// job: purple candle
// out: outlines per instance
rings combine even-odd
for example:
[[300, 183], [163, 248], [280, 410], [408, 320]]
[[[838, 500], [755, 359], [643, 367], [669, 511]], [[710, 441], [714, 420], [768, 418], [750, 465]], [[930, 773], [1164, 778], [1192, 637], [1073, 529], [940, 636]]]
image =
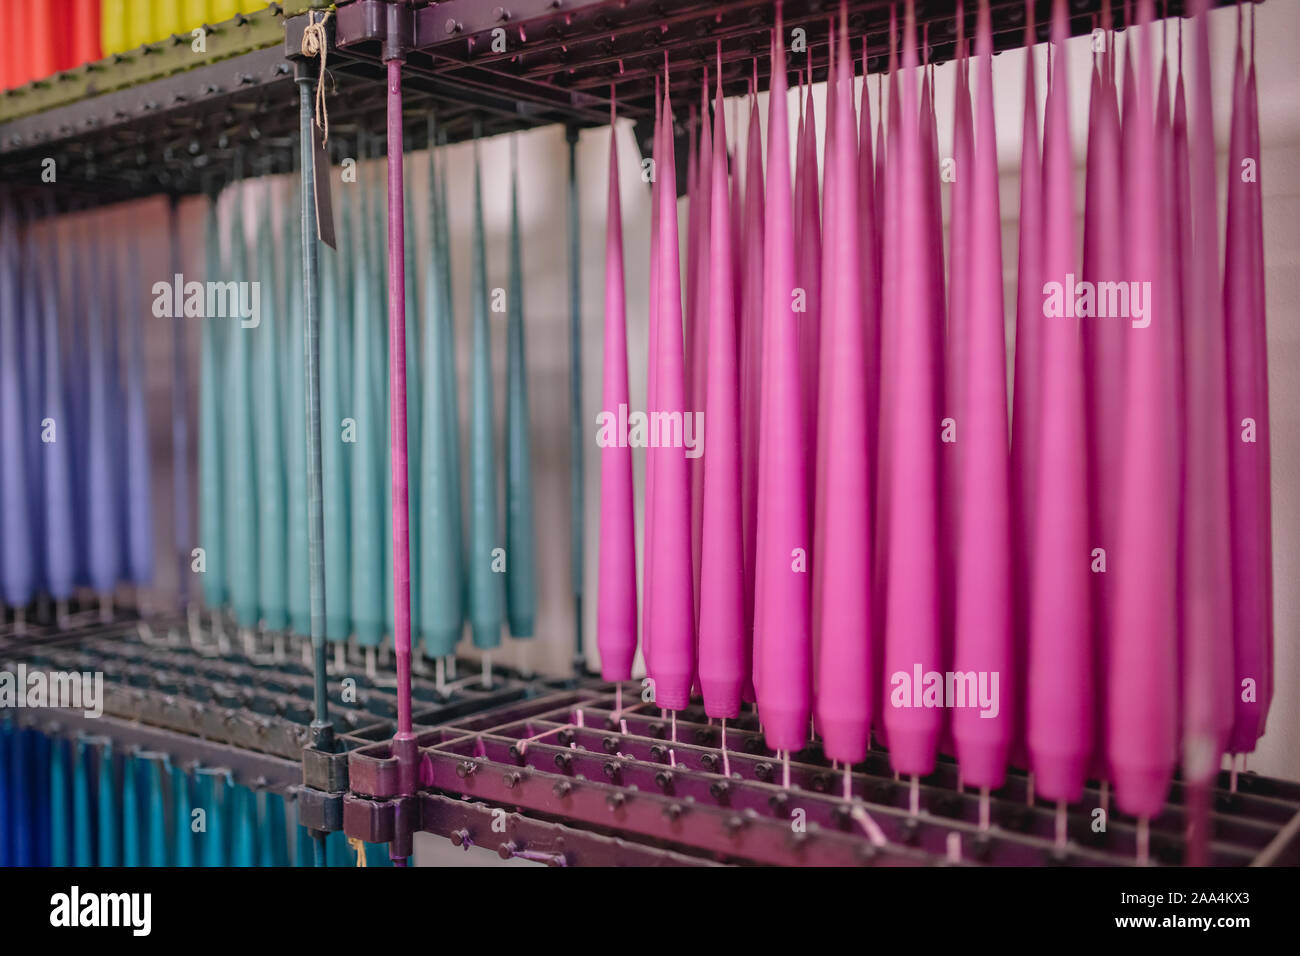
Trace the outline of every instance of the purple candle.
[[[597, 601], [597, 638], [603, 680], [629, 681], [637, 640], [636, 556], [633, 475], [631, 446], [618, 440], [601, 444], [600, 538]], [[613, 94], [611, 90], [611, 120], [606, 249], [604, 343], [602, 402], [603, 413], [618, 421], [629, 406], [621, 203], [618, 180], [617, 130], [614, 125]]]

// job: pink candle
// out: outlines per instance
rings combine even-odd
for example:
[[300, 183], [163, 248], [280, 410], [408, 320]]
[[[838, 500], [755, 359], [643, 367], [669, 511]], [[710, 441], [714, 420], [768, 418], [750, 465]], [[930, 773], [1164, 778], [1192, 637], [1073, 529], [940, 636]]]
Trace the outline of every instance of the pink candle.
[[[879, 326], [880, 292], [880, 255], [878, 211], [875, 200], [874, 167], [870, 102], [867, 78], [866, 40], [864, 36], [862, 60], [862, 86], [858, 136], [858, 210], [860, 265], [860, 290], [863, 314], [867, 408], [866, 425], [868, 448], [868, 477], [873, 487], [876, 473], [879, 424], [880, 331]], [[874, 529], [874, 514], [869, 514], [870, 528]], [[874, 540], [872, 529], [867, 540]]]
[[1259, 242], [1259, 178], [1242, 165], [1249, 158], [1259, 162], [1257, 118], [1252, 116], [1255, 97], [1253, 63], [1248, 80], [1239, 41], [1233, 89], [1233, 113], [1228, 168], [1228, 202], [1224, 296], [1226, 317], [1229, 485], [1231, 493], [1232, 626], [1234, 654], [1234, 711], [1230, 743], [1232, 753], [1252, 752], [1264, 728], [1271, 691], [1272, 593], [1267, 364], [1264, 312], [1262, 246]]
[[[1020, 179], [1017, 301], [1015, 337], [1011, 461], [1014, 537], [1017, 569], [1021, 569], [1016, 597], [1016, 674], [1026, 675], [1028, 666], [1029, 600], [1028, 565], [1033, 543], [1040, 387], [1038, 357], [1042, 315], [1041, 236], [1041, 175], [1035, 95], [1033, 3], [1026, 0], [1025, 59], [1025, 92]], [[1025, 757], [1027, 686], [1022, 679], [1016, 689], [1013, 714], [1013, 760], [1019, 764]]]
[[[1264, 646], [1264, 664], [1262, 676], [1262, 705], [1258, 710], [1257, 738], [1263, 735], [1274, 692], [1274, 643], [1271, 496], [1270, 474], [1271, 442], [1269, 428], [1265, 274], [1262, 201], [1262, 187], [1257, 164], [1255, 184], [1248, 192], [1251, 230], [1248, 239], [1252, 249], [1252, 270], [1255, 287], [1254, 299], [1256, 372], [1260, 407], [1258, 426], [1262, 461], [1256, 471], [1259, 487], [1259, 522], [1264, 538], [1260, 551], [1262, 580], [1265, 593], [1263, 600], [1267, 617], [1262, 638]], [[1248, 149], [1258, 164], [1261, 156], [1257, 85], [1254, 57], [1254, 24], [1255, 10], [1251, 7], [1251, 59], [1247, 80], [1246, 102], [1248, 111], [1247, 130]]]
[[923, 162], [931, 133], [918, 122], [916, 31], [913, 2], [906, 5], [903, 53], [902, 106], [897, 133], [897, 151], [889, 160], [890, 219], [896, 252], [885, 271], [886, 300], [883, 352], [888, 374], [885, 407], [887, 434], [882, 437], [882, 471], [888, 472], [887, 505], [884, 514], [884, 672], [888, 697], [883, 716], [893, 768], [899, 773], [921, 775], [931, 772], [942, 721], [941, 707], [926, 704], [924, 674], [942, 671], [938, 561], [938, 431], [937, 382], [942, 366], [937, 347], [932, 230], [933, 222], [926, 178], [935, 172]]
[[[655, 407], [657, 363], [654, 352], [658, 337], [659, 263], [659, 215], [661, 186], [658, 165], [664, 154], [661, 141], [664, 127], [659, 82], [656, 77], [655, 107], [656, 111], [651, 167], [655, 170], [652, 182], [651, 235], [650, 250], [647, 361], [647, 411]], [[656, 662], [652, 646], [652, 633], [650, 622], [651, 567], [649, 557], [653, 549], [654, 525], [646, 519], [643, 524], [642, 601], [642, 645], [647, 674], [652, 681], [656, 673]], [[655, 514], [654, 474], [648, 448], [645, 460], [645, 493], [644, 516]]]
[[[630, 445], [614, 440], [601, 445], [600, 536], [597, 603], [597, 643], [600, 654], [602, 677], [610, 681], [630, 680], [637, 637], [636, 556], [632, 454]], [[620, 410], [629, 406], [621, 203], [618, 180], [617, 136], [611, 92], [611, 126], [607, 217], [602, 411], [616, 422], [621, 418]]]
[[808, 561], [809, 539], [804, 423], [798, 347], [798, 318], [792, 307], [796, 288], [795, 253], [791, 222], [791, 186], [786, 108], [785, 52], [781, 8], [778, 3], [772, 54], [773, 63], [769, 110], [764, 270], [765, 274], [756, 555], [755, 632], [758, 701], [768, 744], [775, 749], [794, 750], [803, 746], [809, 730], [811, 680]]
[[796, 314], [799, 333], [800, 372], [803, 395], [806, 435], [816, 434], [816, 372], [818, 361], [818, 333], [821, 309], [821, 263], [822, 249], [815, 113], [812, 92], [810, 55], [808, 67], [809, 76], [802, 124], [797, 144], [796, 203], [794, 214], [797, 218], [796, 246], [795, 251], [798, 286], [804, 290], [802, 311]]
[[709, 291], [709, 301], [701, 304], [700, 317], [708, 316], [707, 371], [705, 406], [707, 426], [707, 454], [703, 459], [703, 514], [699, 636], [699, 678], [707, 715], [722, 718], [738, 716], [746, 670], [743, 555], [740, 484], [741, 459], [738, 350], [727, 173], [726, 133], [719, 68], [715, 93], [715, 124], [710, 159], [710, 208], [709, 255], [706, 274], [700, 278]]
[[[1077, 319], [1068, 314], [1050, 314], [1046, 285], [1071, 286], [1077, 270], [1066, 54], [1067, 23], [1064, 0], [1055, 0], [1052, 26], [1054, 71], [1045, 114], [1042, 171], [1042, 292], [1027, 320], [1041, 323], [1039, 354], [1039, 405], [1033, 547], [1027, 572], [1030, 580], [1027, 743], [1039, 793], [1050, 800], [1072, 801], [1080, 797], [1093, 740], [1093, 669], [1089, 602], [1083, 378]], [[1069, 292], [1058, 291], [1058, 306], [1073, 297]]]
[[1168, 350], [1164, 340], [1177, 318], [1172, 312], [1163, 251], [1159, 174], [1151, 98], [1153, 60], [1150, 42], [1151, 1], [1139, 2], [1139, 29], [1129, 35], [1140, 44], [1128, 183], [1130, 190], [1125, 256], [1127, 277], [1146, 288], [1145, 317], [1126, 322], [1127, 399], [1124, 417], [1122, 468], [1120, 478], [1113, 609], [1113, 640], [1109, 649], [1108, 749], [1117, 802], [1123, 812], [1146, 818], [1160, 813], [1172, 774], [1176, 747], [1175, 541], [1177, 508], [1174, 461], [1173, 391]]
[[1011, 737], [1010, 701], [1017, 676], [1013, 670], [1012, 558], [1005, 352], [997, 159], [992, 88], [992, 36], [987, 0], [980, 3], [976, 33], [976, 73], [978, 110], [974, 118], [973, 163], [959, 168], [970, 172], [970, 201], [966, 249], [970, 257], [962, 342], [957, 351], [965, 363], [960, 409], [965, 452], [959, 460], [960, 505], [958, 510], [954, 622], [954, 671], [984, 673], [989, 694], [978, 705], [954, 709], [953, 732], [964, 781], [970, 785], [995, 789], [1002, 785]]
[[[710, 267], [712, 223], [711, 211], [713, 138], [707, 101], [708, 73], [706, 67], [703, 84], [704, 94], [700, 110], [700, 126], [695, 191], [691, 197], [692, 206], [699, 205], [698, 216], [692, 211], [695, 233], [691, 242], [695, 259], [695, 287], [690, 312], [687, 370], [689, 374], [689, 411], [703, 411], [706, 399], [707, 346], [711, 321], [709, 313], [711, 273]], [[698, 605], [700, 539], [704, 460], [702, 456], [690, 460], [692, 499], [693, 557], [696, 565], [695, 578]]]
[[819, 650], [817, 720], [828, 758], [854, 764], [866, 757], [874, 689], [871, 670], [872, 606], [869, 553], [864, 543], [869, 540], [871, 503], [867, 436], [862, 427], [868, 411], [868, 382], [862, 373], [867, 359], [861, 294], [859, 224], [850, 213], [858, 208], [858, 183], [854, 142], [852, 89], [853, 71], [848, 51], [846, 9], [842, 7], [834, 80], [839, 86], [828, 109], [825, 191], [827, 199], [825, 272], [818, 403], [818, 510], [832, 518], [821, 525], [814, 565], [820, 570], [817, 616]]
[[764, 183], [761, 130], [756, 95], [752, 95], [746, 147], [747, 159], [745, 182], [744, 274], [742, 280], [740, 348], [741, 352], [742, 509], [745, 581], [745, 606], [747, 625], [747, 667], [746, 700], [754, 701], [754, 672], [753, 622], [757, 517], [757, 504], [763, 301], [764, 219]]
[[650, 409], [652, 423], [657, 412], [662, 420], [682, 422], [682, 431], [654, 436], [646, 453], [655, 484], [653, 510], [647, 511], [647, 524], [655, 528], [646, 560], [649, 567], [649, 626], [655, 657], [655, 700], [662, 709], [677, 710], [687, 707], [695, 668], [695, 635], [691, 531], [690, 475], [683, 439], [687, 406], [683, 364], [682, 301], [675, 177], [672, 142], [670, 86], [664, 81], [662, 165], [656, 168], [661, 181], [659, 201], [657, 284], [658, 288], [656, 337], [651, 354], [655, 395]]
[[[1104, 551], [1092, 563], [1106, 559], [1114, 551], [1124, 413], [1124, 345], [1127, 338], [1121, 320], [1085, 320], [1082, 330], [1086, 375], [1090, 547]], [[1124, 281], [1123, 229], [1124, 209], [1121, 203], [1120, 125], [1117, 95], [1109, 70], [1113, 57], [1110, 47], [1092, 73], [1083, 242], [1083, 278], [1091, 283]], [[1108, 564], [1105, 572], [1098, 570], [1090, 574], [1097, 674], [1108, 673], [1107, 648], [1110, 642], [1113, 574]], [[1109, 778], [1105, 727], [1108, 681], [1100, 681], [1097, 688], [1093, 770], [1100, 776]]]

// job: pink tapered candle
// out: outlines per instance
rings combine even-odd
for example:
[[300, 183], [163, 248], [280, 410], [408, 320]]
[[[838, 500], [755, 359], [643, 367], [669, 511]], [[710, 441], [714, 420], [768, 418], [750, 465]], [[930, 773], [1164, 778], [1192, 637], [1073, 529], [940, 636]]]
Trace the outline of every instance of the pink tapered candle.
[[917, 98], [917, 65], [914, 3], [906, 4], [902, 70], [902, 107], [897, 134], [898, 146], [888, 165], [893, 243], [899, 248], [885, 274], [887, 303], [884, 330], [884, 360], [889, 370], [885, 407], [888, 423], [882, 451], [882, 470], [888, 473], [884, 561], [884, 675], [888, 697], [883, 714], [892, 767], [901, 774], [924, 775], [932, 771], [941, 727], [941, 708], [927, 705], [917, 674], [942, 671], [937, 498], [939, 422], [936, 379], [942, 374], [934, 325], [939, 321], [933, 284], [932, 220], [927, 178], [936, 172], [922, 161], [929, 150], [927, 120]]
[[835, 92], [833, 109], [828, 106], [825, 187], [827, 198], [825, 272], [818, 403], [818, 504], [825, 516], [814, 561], [821, 577], [818, 592], [819, 657], [816, 714], [828, 758], [854, 764], [866, 756], [874, 690], [871, 647], [873, 615], [868, 548], [871, 517], [868, 439], [862, 427], [868, 408], [868, 383], [862, 372], [867, 360], [861, 296], [859, 226], [851, 212], [858, 208], [858, 184], [854, 140], [852, 91], [853, 71], [848, 51], [846, 13], [842, 5], [835, 80], [840, 86]]
[[764, 182], [761, 129], [756, 96], [752, 94], [746, 147], [747, 159], [745, 180], [744, 239], [744, 270], [740, 313], [742, 472], [741, 487], [745, 582], [745, 606], [747, 626], [747, 657], [750, 667], [746, 688], [747, 700], [754, 701], [753, 639], [759, 436], [764, 272], [762, 268], [764, 256]]
[[1184, 724], [1183, 767], [1191, 783], [1208, 783], [1218, 768], [1232, 722], [1231, 690], [1233, 605], [1229, 505], [1229, 458], [1231, 439], [1223, 334], [1223, 317], [1219, 271], [1208, 29], [1203, 10], [1194, 19], [1195, 66], [1192, 72], [1191, 109], [1184, 134], [1190, 207], [1180, 218], [1180, 230], [1191, 233], [1181, 243], [1185, 258], [1183, 358], [1182, 371], [1185, 392], [1180, 571]]
[[1232, 753], [1251, 752], [1263, 731], [1271, 692], [1271, 571], [1268, 382], [1261, 251], [1258, 240], [1259, 155], [1257, 125], [1252, 130], [1253, 63], [1248, 78], [1239, 35], [1234, 80], [1232, 121], [1228, 168], [1228, 202], [1223, 299], [1225, 311], [1228, 415], [1226, 425], [1231, 510], [1232, 624], [1234, 656], [1233, 719], [1229, 745]]
[[959, 460], [958, 485], [961, 497], [958, 510], [954, 622], [954, 672], [987, 674], [990, 708], [960, 707], [953, 712], [953, 734], [965, 784], [993, 789], [1002, 786], [1011, 738], [1011, 718], [1006, 707], [1018, 679], [1013, 660], [1012, 555], [1005, 352], [997, 160], [993, 103], [991, 24], [987, 0], [980, 2], [976, 32], [977, 109], [974, 118], [973, 162], [962, 168], [970, 171], [970, 200], [966, 248], [969, 258], [967, 296], [961, 328], [965, 339], [956, 350], [965, 363], [961, 407], [964, 453]]
[[755, 597], [755, 654], [758, 702], [768, 746], [782, 750], [799, 749], [807, 739], [811, 709], [810, 690], [811, 680], [808, 561], [809, 531], [805, 456], [808, 450], [804, 426], [796, 314], [792, 307], [796, 285], [795, 258], [791, 220], [791, 185], [786, 108], [785, 50], [779, 2], [772, 51], [773, 66], [769, 102], [769, 136], [765, 211], [764, 292]]
[[[828, 309], [836, 277], [829, 247], [819, 263], [821, 273], [818, 277], [821, 298], [817, 320], [816, 343], [807, 343], [817, 351], [811, 356], [812, 366], [805, 368], [805, 392], [809, 397], [810, 431], [815, 457], [811, 478], [813, 513], [812, 591], [811, 602], [813, 699], [818, 700], [820, 672], [822, 590], [823, 566], [820, 559], [824, 549], [825, 487], [826, 470], [824, 460], [827, 447], [825, 432], [828, 419], [817, 412], [820, 398], [821, 333], [820, 324]], [[821, 215], [827, 245], [834, 234], [836, 209], [832, 206], [839, 191], [832, 182], [836, 173], [835, 163], [836, 43], [833, 19], [829, 26], [827, 79], [825, 84], [827, 109]], [[814, 731], [821, 730], [817, 723], [818, 710], [814, 707]], [[816, 169], [815, 156], [811, 169]]]
[[[895, 370], [890, 358], [893, 348], [889, 317], [896, 315], [896, 299], [899, 283], [891, 279], [898, 266], [898, 244], [882, 237], [898, 235], [900, 205], [897, 188], [889, 177], [898, 175], [902, 109], [900, 102], [896, 10], [891, 4], [890, 16], [889, 91], [888, 128], [882, 127], [877, 159], [876, 182], [877, 205], [881, 212], [881, 252], [880, 373], [878, 388], [878, 439], [874, 514], [872, 587], [875, 597], [875, 633], [883, 637], [874, 642], [872, 666], [883, 684], [884, 664], [885, 593], [892, 479], [892, 408]], [[873, 723], [876, 735], [887, 745], [887, 729], [884, 719], [884, 708], [889, 696], [887, 687], [877, 695]]]
[[[695, 260], [694, 300], [690, 304], [687, 348], [688, 412], [704, 411], [706, 400], [707, 346], [710, 333], [711, 238], [712, 151], [713, 142], [707, 98], [708, 75], [707, 67], [704, 74], [703, 99], [701, 104], [697, 166], [697, 178], [691, 199], [692, 207], [698, 205], [698, 216], [693, 208], [691, 216], [695, 233], [690, 242]], [[700, 591], [700, 565], [704, 468], [703, 456], [690, 458], [692, 533], [692, 548], [697, 617]]]
[[[1089, 547], [1104, 552], [1092, 561], [1098, 569], [1089, 576], [1091, 580], [1096, 674], [1108, 672], [1107, 648], [1110, 642], [1113, 575], [1109, 567], [1102, 571], [1100, 561], [1114, 552], [1124, 412], [1124, 348], [1126, 334], [1120, 318], [1085, 320], [1082, 328], [1087, 408], [1088, 439]], [[1091, 283], [1125, 281], [1123, 249], [1120, 240], [1124, 228], [1121, 198], [1120, 132], [1117, 93], [1109, 71], [1113, 55], [1109, 50], [1092, 72], [1083, 241], [1083, 278]], [[1105, 719], [1108, 682], [1100, 681], [1097, 688], [1093, 769], [1102, 777], [1108, 777]]]
[[732, 271], [734, 265], [727, 179], [726, 134], [719, 69], [715, 94], [715, 122], [710, 160], [710, 217], [708, 275], [709, 298], [700, 313], [708, 318], [707, 373], [705, 404], [709, 453], [704, 457], [702, 555], [699, 625], [699, 678], [707, 716], [725, 718], [738, 716], [747, 667], [741, 508], [741, 451], [737, 325]]
[[1153, 73], [1150, 0], [1139, 2], [1139, 29], [1129, 33], [1140, 44], [1129, 172], [1130, 203], [1126, 236], [1126, 273], [1148, 290], [1141, 320], [1134, 318], [1125, 331], [1127, 390], [1114, 569], [1113, 640], [1108, 651], [1108, 752], [1117, 805], [1126, 813], [1145, 818], [1158, 814], [1164, 803], [1176, 755], [1176, 669], [1175, 592], [1177, 495], [1175, 486], [1173, 394], [1170, 357], [1164, 340], [1176, 318], [1172, 313], [1162, 246], [1161, 196], [1151, 95]]
[[1257, 440], [1262, 452], [1262, 460], [1256, 470], [1259, 487], [1259, 525], [1263, 530], [1263, 542], [1260, 550], [1262, 583], [1264, 590], [1263, 602], [1267, 618], [1262, 639], [1264, 644], [1264, 664], [1261, 684], [1262, 690], [1256, 733], [1257, 739], [1262, 736], [1275, 690], [1271, 497], [1271, 443], [1269, 422], [1265, 268], [1264, 254], [1262, 190], [1258, 167], [1261, 151], [1257, 82], [1254, 58], [1254, 19], [1257, 11], [1251, 6], [1251, 57], [1247, 80], [1247, 148], [1256, 160], [1256, 177], [1252, 189], [1248, 190], [1250, 229], [1249, 241], [1253, 252], [1251, 264], [1255, 287], [1254, 310], [1256, 333], [1253, 340], [1256, 358], [1255, 369], [1258, 380], [1258, 393], [1261, 397]]
[[[880, 319], [880, 267], [878, 210], [875, 201], [874, 166], [870, 101], [867, 79], [866, 37], [863, 38], [861, 103], [859, 109], [858, 152], [858, 210], [860, 265], [860, 292], [862, 301], [867, 405], [866, 426], [868, 446], [868, 474], [873, 486], [877, 467], [879, 429]], [[874, 512], [869, 517], [874, 530]], [[873, 532], [869, 532], [868, 541], [873, 540]]]
[[[1074, 801], [1080, 796], [1093, 745], [1093, 668], [1089, 602], [1083, 376], [1078, 321], [1067, 313], [1048, 314], [1047, 284], [1074, 285], [1068, 277], [1077, 273], [1066, 53], [1067, 24], [1064, 0], [1056, 0], [1053, 10], [1053, 77], [1045, 111], [1042, 171], [1042, 297], [1029, 321], [1041, 323], [1039, 358], [1039, 406], [1033, 547], [1027, 572], [1030, 577], [1027, 744], [1039, 794], [1052, 801]], [[1057, 294], [1058, 306], [1071, 293]]]
[[[1019, 584], [1016, 595], [1016, 673], [1027, 674], [1028, 661], [1029, 603], [1029, 577], [1027, 571], [1033, 547], [1038, 451], [1038, 420], [1041, 385], [1038, 364], [1042, 317], [1041, 224], [1041, 179], [1033, 47], [1035, 41], [1032, 0], [1026, 0], [1025, 57], [1025, 93], [1020, 177], [1017, 298], [1015, 335], [1011, 462], [1014, 540]], [[1013, 700], [1013, 760], [1019, 764], [1026, 756], [1026, 683], [1021, 680]]]
[[[662, 709], [679, 710], [687, 706], [695, 669], [695, 632], [691, 535], [690, 479], [685, 447], [681, 442], [656, 445], [653, 441], [646, 452], [654, 482], [653, 509], [647, 512], [647, 525], [655, 529], [645, 558], [649, 571], [649, 629], [655, 657], [655, 701]], [[681, 418], [687, 410], [683, 362], [682, 301], [675, 177], [672, 143], [670, 87], [665, 79], [662, 121], [662, 164], [656, 167], [660, 188], [658, 233], [652, 240], [658, 244], [656, 337], [650, 355], [655, 393], [650, 408], [652, 422], [655, 414]]]
[[796, 201], [794, 212], [796, 219], [796, 276], [799, 287], [803, 289], [803, 311], [796, 314], [799, 338], [800, 373], [802, 385], [806, 435], [814, 435], [816, 426], [816, 372], [818, 361], [818, 342], [821, 307], [821, 267], [822, 247], [817, 155], [817, 139], [810, 64], [803, 119], [797, 144]]
[[[609, 681], [629, 681], [637, 640], [636, 554], [632, 452], [630, 446], [617, 440], [601, 445], [600, 532], [597, 602], [597, 643], [600, 654], [602, 678]], [[629, 404], [621, 203], [618, 180], [617, 134], [611, 101], [611, 124], [607, 218], [602, 411], [616, 422]]]
[[[656, 383], [657, 363], [654, 356], [658, 336], [659, 314], [659, 242], [660, 176], [658, 171], [659, 163], [663, 156], [662, 140], [664, 123], [659, 81], [656, 76], [655, 99], [655, 123], [652, 151], [652, 194], [648, 308], [647, 373], [646, 410], [656, 407]], [[654, 525], [647, 520], [643, 524], [642, 597], [641, 620], [642, 648], [648, 677], [653, 681], [657, 672], [650, 625], [650, 602], [652, 570], [649, 558], [652, 550], [655, 531]], [[644, 516], [654, 515], [655, 488], [650, 456], [647, 449], [645, 460], [645, 493]]]

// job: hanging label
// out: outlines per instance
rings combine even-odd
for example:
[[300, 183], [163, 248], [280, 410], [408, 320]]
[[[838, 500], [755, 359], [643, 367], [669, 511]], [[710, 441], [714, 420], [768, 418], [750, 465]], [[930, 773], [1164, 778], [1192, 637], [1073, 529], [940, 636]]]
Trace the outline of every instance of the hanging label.
[[313, 122], [311, 126], [312, 132], [312, 156], [315, 206], [318, 238], [331, 248], [337, 250], [330, 177], [330, 162], [322, 138], [320, 126]]

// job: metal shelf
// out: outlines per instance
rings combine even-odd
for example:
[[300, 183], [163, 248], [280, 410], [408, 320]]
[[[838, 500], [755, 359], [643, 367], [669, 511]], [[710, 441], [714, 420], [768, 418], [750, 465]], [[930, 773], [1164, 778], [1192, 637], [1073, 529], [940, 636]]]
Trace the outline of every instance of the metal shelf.
[[[744, 93], [756, 72], [760, 89], [768, 86], [767, 39], [776, 9], [771, 0], [516, 0], [504, 8], [478, 0], [453, 0], [391, 9], [385, 0], [343, 2], [327, 22], [330, 143], [334, 157], [364, 154], [357, 141], [381, 142], [385, 132], [383, 55], [387, 42], [404, 55], [405, 145], [420, 150], [428, 144], [428, 113], [436, 109], [441, 133], [450, 142], [556, 123], [580, 128], [607, 123], [611, 88], [617, 96], [620, 114], [644, 121], [653, 115], [653, 90], [668, 55], [674, 94], [682, 104], [696, 101], [703, 67], [713, 65], [720, 42], [726, 95]], [[299, 126], [293, 60], [310, 69], [299, 50], [310, 14], [285, 17], [279, 4], [262, 12], [212, 27], [205, 63], [200, 65], [179, 36], [0, 95], [0, 182], [66, 209], [161, 193], [180, 195], [213, 190], [241, 175], [291, 169]], [[811, 67], [816, 81], [825, 77], [829, 23], [839, 4], [833, 0], [785, 0], [784, 17], [789, 29], [804, 28], [810, 56], [791, 56], [791, 68]], [[869, 72], [886, 67], [891, 0], [849, 0], [849, 25], [854, 38], [866, 37]], [[918, 23], [928, 30], [930, 61], [940, 63], [954, 55], [957, 0], [918, 0]], [[996, 51], [1022, 46], [1024, 30], [1023, 0], [992, 0]], [[1087, 33], [1097, 23], [1102, 0], [1071, 0], [1071, 33]], [[1046, 39], [1051, 0], [1035, 0], [1039, 40]], [[46, 158], [55, 159], [58, 188], [53, 190], [41, 177]], [[975, 1], [967, 0], [968, 35], [974, 32]], [[1168, 0], [1168, 15], [1182, 14], [1186, 0]], [[1116, 27], [1123, 27], [1123, 3], [1114, 0]]]

